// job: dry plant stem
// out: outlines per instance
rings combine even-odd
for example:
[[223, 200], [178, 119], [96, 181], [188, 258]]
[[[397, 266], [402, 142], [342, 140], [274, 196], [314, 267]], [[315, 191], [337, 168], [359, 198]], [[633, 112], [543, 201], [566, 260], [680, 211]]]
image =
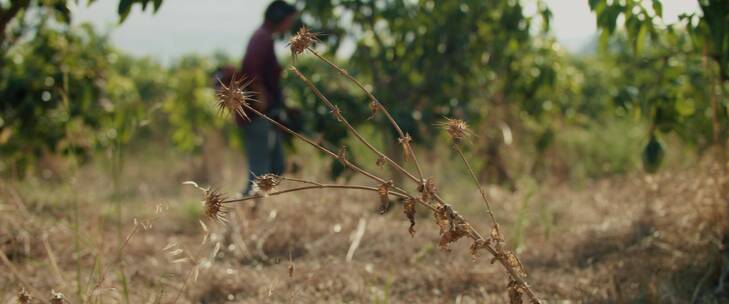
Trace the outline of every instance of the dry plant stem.
[[339, 160], [345, 164], [348, 167], [355, 171], [373, 179], [381, 183], [385, 183], [385, 180], [358, 167], [352, 164], [335, 153], [325, 148], [319, 144], [308, 138], [292, 130], [257, 110], [246, 104], [242, 105], [248, 110], [254, 113], [258, 116], [266, 120], [274, 125], [280, 129], [292, 135], [314, 147], [318, 149], [329, 156]]
[[291, 69], [314, 93], [330, 110], [332, 114], [339, 121], [361, 142], [374, 153], [385, 160], [397, 170], [417, 183], [423, 179], [421, 178], [420, 180], [376, 148], [365, 139], [359, 133], [341, 113], [339, 109], [325, 96], [321, 93], [311, 81], [299, 71], [296, 67], [292, 66]]
[[[380, 183], [386, 183], [386, 180], [371, 173], [355, 165], [328, 149], [308, 138], [292, 130], [257, 110], [246, 104], [242, 105], [248, 110], [271, 123], [280, 129], [290, 134], [316, 148], [331, 157], [339, 160], [347, 167]], [[393, 185], [393, 189], [405, 193], [407, 192], [399, 187]], [[433, 207], [428, 205], [429, 208], [433, 209]], [[407, 197], [414, 198], [411, 195]]]
[[[509, 262], [507, 256], [499, 251], [495, 248], [489, 243], [484, 243], [486, 244], [483, 248], [487, 250], [492, 256], [496, 258], [499, 262], [507, 271], [512, 279], [522, 286], [529, 299], [534, 303], [542, 303], [539, 297], [536, 295], [528, 284], [512, 265]], [[482, 236], [477, 230], [472, 227], [470, 223], [466, 222], [467, 230], [469, 236], [475, 241], [486, 241], [487, 239]]]
[[[112, 262], [109, 262], [104, 269], [97, 284], [91, 289], [89, 290], [85, 300], [84, 299], [83, 303], [88, 303], [96, 290], [101, 287], [104, 282], [105, 281]], [[132, 238], [138, 230], [139, 226], [136, 222], [132, 229], [127, 236], [126, 236], [122, 245], [119, 249], [119, 254], [116, 261], [121, 263], [121, 259], [123, 256], [123, 252], [129, 243]]]
[[291, 181], [296, 182], [307, 184], [318, 185], [322, 185], [324, 184], [314, 181], [312, 181], [294, 178], [282, 176], [280, 176], [281, 180]]
[[471, 166], [467, 159], [465, 157], [459, 145], [454, 145], [454, 148], [459, 156], [462, 160], [466, 166], [471, 177], [479, 191], [484, 202], [486, 206], [488, 213], [495, 228], [500, 235], [498, 222], [496, 220], [493, 212], [484, 190], [480, 183]]
[[[499, 261], [509, 274], [511, 278], [515, 281], [522, 287], [523, 291], [533, 303], [541, 303], [541, 301], [532, 290], [524, 279], [514, 267], [509, 263], [508, 256], [493, 246], [466, 221], [467, 231], [471, 239], [485, 244], [482, 248], [486, 249], [495, 259]], [[355, 171], [373, 179], [381, 183], [385, 183], [385, 180], [363, 169], [352, 164], [342, 157], [300, 134], [286, 127], [246, 104], [243, 104], [244, 107], [254, 113], [258, 116], [268, 121], [282, 130], [304, 141], [320, 150], [331, 157], [339, 160], [346, 166]], [[417, 197], [411, 196], [408, 192], [393, 185], [394, 190], [398, 191], [405, 197], [413, 199], [420, 204], [427, 207], [435, 212], [437, 208]], [[292, 189], [280, 191], [280, 194], [308, 189], [313, 189], [322, 188], [322, 186], [308, 181], [313, 186], [302, 187], [296, 191]], [[445, 204], [444, 200], [434, 192], [434, 199], [441, 204]], [[422, 180], [415, 179], [415, 183], [422, 184]], [[335, 106], [333, 112], [341, 115]], [[242, 200], [248, 200], [258, 196], [243, 198]], [[367, 191], [377, 188], [367, 187]], [[383, 112], [385, 107], [379, 104]], [[340, 122], [344, 123], [345, 119], [340, 119]], [[411, 177], [412, 175], [405, 175]]]
[[[351, 81], [363, 91], [367, 94], [371, 101], [376, 103], [383, 112], [387, 118], [390, 123], [397, 132], [400, 138], [406, 137], [402, 130], [394, 119], [389, 112], [379, 100], [356, 79], [352, 76], [345, 70], [322, 56], [314, 50], [310, 48], [306, 48], [309, 51], [321, 60], [339, 72], [343, 76]], [[409, 155], [413, 158], [418, 174], [420, 178], [419, 182], [424, 179], [423, 173], [413, 149], [408, 149]], [[408, 145], [410, 143], [404, 143]]]
[[[508, 261], [506, 256], [498, 251], [490, 244], [486, 243], [484, 247], [488, 252], [498, 260], [507, 271], [512, 279], [522, 286], [525, 292], [532, 302], [537, 303], [541, 303], [541, 301], [532, 290], [527, 283]], [[277, 122], [264, 114], [254, 109], [247, 105], [244, 105], [246, 108], [262, 118], [270, 122], [285, 131], [319, 149], [335, 159], [339, 159], [338, 155], [310, 140], [304, 136], [299, 134]], [[486, 242], [486, 239], [468, 223], [468, 232], [470, 237], [476, 241]], [[376, 180], [380, 182], [385, 182], [382, 179], [366, 171], [347, 162], [344, 162], [352, 169]], [[420, 199], [412, 196], [403, 190], [397, 189], [405, 197], [414, 199], [420, 204], [434, 211], [436, 208]], [[286, 190], [282, 193], [270, 193], [269, 196], [275, 195], [308, 189], [312, 189], [323, 188], [319, 185], [314, 184], [313, 186], [301, 187], [296, 190], [292, 189]], [[446, 203], [435, 193], [434, 198], [442, 204]], [[239, 201], [250, 200], [259, 196], [252, 196], [241, 199], [235, 201]], [[376, 188], [368, 187], [364, 190], [377, 190]], [[294, 179], [295, 181], [304, 182], [303, 180]], [[227, 204], [233, 201], [226, 201]]]
[[[311, 186], [306, 186], [282, 190], [269, 193], [265, 195], [266, 196], [274, 196], [283, 194], [293, 192], [316, 189], [351, 189], [378, 192], [378, 188], [374, 187], [364, 186], [349, 185], [329, 184], [318, 184], [318, 183]], [[254, 195], [238, 199], [226, 200], [221, 203], [230, 203], [241, 202], [250, 200], [264, 196]], [[401, 198], [409, 198], [410, 196], [401, 192], [389, 191], [388, 194]]]

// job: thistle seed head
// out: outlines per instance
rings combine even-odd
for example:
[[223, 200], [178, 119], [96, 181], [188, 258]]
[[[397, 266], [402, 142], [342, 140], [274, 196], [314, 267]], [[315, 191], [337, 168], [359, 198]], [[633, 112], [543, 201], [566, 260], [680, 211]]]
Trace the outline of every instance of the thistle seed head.
[[248, 122], [250, 119], [243, 109], [252, 102], [255, 102], [252, 92], [245, 90], [251, 84], [252, 80], [246, 80], [245, 77], [238, 77], [234, 76], [227, 85], [222, 83], [219, 90], [216, 92], [217, 100], [217, 106], [220, 112], [227, 112], [232, 116], [238, 115]]
[[274, 190], [275, 187], [279, 185], [281, 181], [280, 177], [274, 174], [265, 174], [255, 178], [254, 183], [257, 188], [261, 191], [265, 193], [269, 193]]
[[32, 298], [31, 296], [25, 288], [23, 288], [18, 292], [17, 297], [17, 299], [18, 303], [23, 304], [30, 304], [32, 300]]
[[203, 192], [203, 198], [204, 212], [207, 217], [216, 220], [220, 222], [226, 222], [225, 215], [226, 211], [223, 205], [225, 198], [222, 194], [212, 189], [208, 189]]
[[446, 118], [446, 121], [438, 124], [442, 127], [441, 128], [445, 129], [455, 144], [460, 144], [466, 139], [472, 135], [472, 132], [466, 122], [460, 119], [454, 119]]
[[299, 31], [289, 41], [288, 47], [289, 45], [293, 57], [296, 58], [296, 56], [301, 54], [314, 43], [319, 41], [316, 34], [312, 32], [304, 26], [299, 29]]

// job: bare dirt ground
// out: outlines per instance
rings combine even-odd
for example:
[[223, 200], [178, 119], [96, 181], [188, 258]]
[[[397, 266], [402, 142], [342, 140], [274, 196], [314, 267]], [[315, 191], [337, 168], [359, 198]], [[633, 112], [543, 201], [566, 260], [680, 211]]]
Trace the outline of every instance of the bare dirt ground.
[[[409, 224], [398, 203], [383, 216], [376, 212], [378, 200], [375, 194], [346, 191], [312, 191], [267, 199], [255, 218], [249, 218], [241, 207], [229, 213], [230, 227], [202, 220], [198, 190], [180, 185], [186, 172], [171, 173], [166, 164], [137, 165], [126, 171], [120, 200], [124, 208], [121, 233], [116, 223], [111, 182], [97, 167], [83, 168], [72, 180], [29, 178], [21, 182], [2, 180], [0, 193], [0, 303], [15, 303], [15, 295], [23, 285], [34, 296], [46, 303], [52, 290], [62, 292], [70, 303], [153, 303], [507, 303], [505, 271], [484, 256], [473, 260], [465, 240], [454, 245], [451, 253], [437, 248], [438, 229], [427, 210], [418, 210], [414, 238], [408, 232]], [[579, 188], [554, 184], [513, 192], [493, 187], [487, 189], [506, 233], [528, 271], [530, 284], [549, 303], [727, 303], [729, 296], [726, 277], [729, 267], [726, 232], [728, 203], [724, 192], [728, 180], [717, 165], [705, 164], [681, 171], [675, 170], [652, 176], [641, 175], [623, 176], [588, 182]], [[454, 185], [449, 193], [447, 180], [442, 187], [445, 198], [458, 199], [453, 205], [483, 230], [488, 224], [476, 191]], [[362, 236], [356, 249], [352, 244], [359, 231]]]

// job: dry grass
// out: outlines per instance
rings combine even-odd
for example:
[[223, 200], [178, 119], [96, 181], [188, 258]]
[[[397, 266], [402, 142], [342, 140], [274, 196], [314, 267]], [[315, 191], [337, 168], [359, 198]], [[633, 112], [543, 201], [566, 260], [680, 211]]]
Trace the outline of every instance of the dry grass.
[[[191, 189], [174, 193], [175, 181], [165, 181], [161, 173], [139, 169], [125, 176], [126, 234], [132, 231], [136, 217], [139, 229], [124, 250], [123, 262], [130, 289], [130, 303], [172, 303], [179, 297], [177, 303], [220, 303], [231, 297], [238, 303], [305, 303], [420, 302], [501, 303], [508, 300], [504, 291], [508, 282], [500, 271], [483, 257], [475, 266], [469, 255], [459, 254], [468, 250], [468, 244], [456, 243], [451, 254], [437, 248], [440, 235], [429, 214], [421, 210], [416, 216], [418, 231], [412, 238], [408, 232], [409, 222], [399, 211], [379, 215], [377, 193], [340, 190], [324, 195], [315, 191], [272, 197], [262, 205], [257, 219], [236, 218], [243, 246], [225, 240], [226, 231], [221, 224], [208, 225], [207, 233], [195, 218], [203, 214], [199, 205], [184, 200], [194, 194]], [[531, 279], [545, 301], [570, 300], [587, 303], [643, 302], [666, 303], [688, 303], [694, 295], [708, 304], [726, 300], [726, 287], [717, 290], [720, 274], [728, 268], [726, 251], [720, 252], [726, 216], [726, 203], [716, 188], [722, 181], [715, 167], [707, 165], [680, 172], [667, 172], [654, 177], [638, 176], [620, 177], [591, 183], [581, 191], [560, 184], [543, 187], [530, 196], [534, 210], [527, 212], [524, 239], [517, 247]], [[81, 264], [84, 294], [101, 282], [88, 303], [123, 303], [122, 286], [115, 259], [117, 248], [113, 218], [108, 188], [110, 181], [93, 166], [83, 170], [78, 177], [91, 182], [73, 186], [82, 196], [74, 196], [65, 184], [49, 185], [42, 180], [29, 180], [19, 184], [4, 180], [0, 195], [0, 247], [15, 271], [0, 271], [0, 303], [13, 303], [23, 285], [33, 298], [50, 302], [52, 289], [64, 294], [71, 303], [79, 303], [75, 296], [76, 256]], [[494, 204], [495, 213], [504, 215], [501, 225], [512, 232], [518, 223], [520, 203]], [[73, 247], [74, 234], [69, 209], [72, 197], [79, 197], [82, 243], [78, 257]], [[496, 201], [519, 202], [529, 195], [526, 191], [513, 193], [490, 187], [485, 191]], [[346, 257], [361, 220], [367, 221], [363, 236], [349, 263]], [[465, 214], [486, 223], [487, 218], [477, 211]], [[156, 216], [155, 206], [165, 202], [171, 206]], [[443, 189], [463, 181], [444, 182]], [[445, 198], [457, 194], [444, 191]], [[474, 202], [480, 195], [476, 192], [471, 197]], [[102, 283], [104, 269], [110, 269]], [[145, 194], [144, 188], [157, 189]], [[218, 243], [221, 248], [211, 257]], [[541, 210], [550, 215], [546, 221]], [[183, 169], [175, 174], [186, 175]]]

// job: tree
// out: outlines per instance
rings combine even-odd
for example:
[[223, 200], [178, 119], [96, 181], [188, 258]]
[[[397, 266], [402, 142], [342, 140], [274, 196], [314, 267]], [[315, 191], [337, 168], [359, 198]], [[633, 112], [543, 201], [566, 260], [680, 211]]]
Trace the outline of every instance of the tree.
[[[18, 37], [29, 30], [25, 16], [29, 11], [36, 10], [40, 11], [46, 17], [50, 17], [59, 22], [65, 24], [69, 24], [72, 18], [68, 5], [70, 1], [66, 0], [12, 0], [9, 5], [4, 6], [0, 2], [0, 49], [5, 50], [16, 41]], [[156, 12], [162, 4], [162, 0], [120, 0], [118, 8], [118, 12], [121, 23], [125, 20], [134, 4], [138, 4], [142, 6], [142, 10], [146, 10], [149, 4], [152, 4], [153, 10]], [[16, 31], [8, 36], [7, 29], [16, 20], [18, 24]], [[88, 6], [97, 0], [87, 0]], [[74, 3], [78, 4], [80, 0], [73, 0]]]
[[[496, 177], [500, 180], [509, 180], [508, 175], [499, 159], [499, 146], [503, 141], [496, 125], [514, 123], [516, 119], [510, 117], [513, 108], [532, 107], [532, 114], [539, 115], [544, 107], [533, 105], [544, 102], [535, 96], [543, 96], [539, 88], [554, 85], [553, 61], [528, 66], [532, 74], [523, 73], [523, 69], [532, 59], [553, 52], [552, 44], [545, 34], [548, 30], [551, 11], [538, 1], [536, 17], [527, 15], [520, 1], [484, 1], [478, 0], [456, 1], [406, 1], [402, 0], [384, 1], [353, 0], [347, 1], [319, 0], [315, 1], [300, 1], [304, 23], [321, 33], [330, 54], [336, 54], [342, 45], [355, 44], [348, 68], [358, 79], [367, 79], [378, 98], [387, 106], [406, 132], [422, 143], [434, 140], [434, 123], [444, 116], [462, 117], [474, 122], [487, 121], [489, 126], [483, 144], [490, 157], [487, 166], [495, 166]], [[391, 149], [390, 155], [394, 157], [402, 154]]]
[[[637, 98], [627, 103], [621, 99], [622, 105], [638, 105], [641, 114], [652, 123], [643, 155], [645, 168], [651, 171], [657, 169], [663, 156], [663, 145], [659, 139], [660, 133], [674, 132], [687, 142], [700, 143], [728, 141], [729, 105], [718, 101], [729, 81], [729, 2], [722, 0], [698, 0], [702, 14], [683, 14], [676, 24], [663, 24], [662, 4], [660, 0], [644, 1], [637, 0], [623, 1], [591, 0], [590, 6], [597, 16], [597, 24], [601, 31], [601, 43], [604, 50], [615, 50], [608, 45], [609, 37], [617, 32], [618, 22], [622, 16], [626, 39], [633, 54], [623, 53], [621, 63], [630, 62], [636, 67], [658, 72], [644, 79], [634, 78], [632, 87], [640, 88]], [[630, 67], [624, 66], [627, 73], [633, 74]]]

